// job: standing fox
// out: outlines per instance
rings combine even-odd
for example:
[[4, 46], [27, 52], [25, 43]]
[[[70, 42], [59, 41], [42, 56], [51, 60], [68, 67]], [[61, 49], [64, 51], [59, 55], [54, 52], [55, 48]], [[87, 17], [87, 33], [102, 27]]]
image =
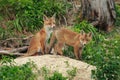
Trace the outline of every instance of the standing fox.
[[[74, 32], [64, 28], [60, 28], [62, 29], [56, 30], [54, 31], [51, 38], [49, 48], [49, 52], [50, 52], [52, 47], [54, 46], [54, 50], [56, 54], [57, 53], [61, 55], [63, 55], [62, 49], [65, 44], [66, 44], [73, 47], [74, 49], [74, 53], [76, 57], [76, 59], [80, 59], [82, 52], [82, 50], [85, 44], [87, 44], [92, 38], [92, 34], [90, 33], [87, 34], [83, 32], [79, 33]], [[55, 41], [55, 40], [57, 40], [56, 44]], [[55, 46], [54, 44], [55, 42]]]
[[48, 18], [48, 17], [44, 15], [43, 18], [44, 23], [43, 27], [39, 32], [35, 34], [35, 36], [31, 39], [30, 44], [28, 48], [27, 54], [23, 55], [25, 56], [29, 56], [34, 55], [38, 52], [41, 52], [43, 55], [45, 52], [45, 48], [48, 44], [48, 41], [50, 37], [51, 32], [52, 33], [55, 26], [55, 15], [54, 15], [50, 18]]

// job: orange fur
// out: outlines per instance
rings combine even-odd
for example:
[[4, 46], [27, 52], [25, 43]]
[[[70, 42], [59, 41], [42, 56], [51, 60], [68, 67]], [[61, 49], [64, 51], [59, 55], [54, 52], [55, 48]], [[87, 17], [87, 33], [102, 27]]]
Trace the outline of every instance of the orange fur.
[[30, 44], [28, 48], [27, 54], [23, 55], [25, 56], [29, 56], [34, 55], [39, 52], [41, 52], [43, 55], [45, 53], [45, 49], [48, 44], [48, 42], [47, 44], [49, 37], [50, 39], [50, 34], [52, 33], [55, 26], [55, 16], [54, 15], [50, 18], [48, 18], [48, 17], [44, 15], [43, 19], [44, 21], [44, 27], [38, 32], [33, 36], [30, 42]]
[[[92, 38], [92, 34], [90, 33], [87, 34], [82, 32], [83, 33], [77, 33], [67, 29], [63, 28], [62, 28], [58, 30], [56, 30], [54, 31], [51, 38], [50, 43], [49, 50], [50, 48], [49, 52], [50, 50], [51, 52], [51, 48], [54, 46], [54, 49], [56, 53], [61, 54], [59, 55], [63, 55], [62, 49], [65, 44], [73, 47], [74, 49], [74, 53], [76, 57], [76, 59], [79, 59], [81, 57], [83, 46], [88, 43], [91, 39]], [[56, 39], [57, 41], [57, 42], [56, 44], [55, 42]], [[54, 44], [55, 43], [55, 46]]]

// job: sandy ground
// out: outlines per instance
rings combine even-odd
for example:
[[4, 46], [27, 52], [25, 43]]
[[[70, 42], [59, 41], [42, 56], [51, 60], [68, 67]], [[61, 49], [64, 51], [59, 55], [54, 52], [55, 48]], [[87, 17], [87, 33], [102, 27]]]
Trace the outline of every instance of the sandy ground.
[[[68, 76], [67, 70], [72, 70], [74, 66], [76, 69], [77, 67], [77, 72], [76, 76], [71, 80], [91, 80], [91, 70], [95, 69], [95, 67], [93, 66], [78, 60], [72, 59], [67, 57], [56, 55], [43, 55], [41, 56], [35, 56], [20, 58], [15, 59], [15, 63], [16, 61], [17, 65], [20, 65], [25, 64], [25, 63], [30, 61], [30, 60], [34, 62], [37, 66], [38, 69], [40, 69], [45, 66], [50, 70], [54, 72], [54, 71], [58, 71], [64, 75], [64, 76]], [[41, 78], [37, 79], [40, 80], [40, 79]]]

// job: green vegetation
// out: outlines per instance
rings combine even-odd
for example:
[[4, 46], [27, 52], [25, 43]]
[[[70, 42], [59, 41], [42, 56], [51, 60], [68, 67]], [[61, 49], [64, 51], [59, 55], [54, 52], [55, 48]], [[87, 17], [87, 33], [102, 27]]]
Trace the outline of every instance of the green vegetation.
[[37, 78], [36, 74], [33, 73], [32, 70], [33, 69], [35, 68], [35, 64], [32, 63], [34, 62], [27, 62], [27, 63], [20, 66], [17, 66], [13, 59], [7, 58], [9, 57], [4, 57], [2, 61], [1, 60], [2, 66], [0, 66], [0, 80], [35, 80]]
[[77, 72], [77, 68], [75, 67], [74, 66], [72, 70], [67, 70], [68, 76], [69, 74], [69, 79], [71, 80], [75, 77]]
[[47, 80], [67, 80], [67, 77], [65, 77], [60, 73], [56, 71], [52, 74], [54, 75], [48, 78], [50, 79]]
[[42, 27], [43, 23], [43, 16], [44, 14], [48, 16], [52, 16], [55, 12], [57, 18], [63, 17], [64, 13], [65, 15], [66, 6], [70, 7], [69, 6], [69, 4], [61, 0], [5, 0], [7, 1], [0, 0], [0, 12], [1, 10], [0, 17], [0, 22], [1, 20], [0, 24], [1, 24], [5, 25], [1, 27], [3, 27], [7, 26], [6, 30], [4, 30], [4, 29], [0, 27], [0, 33], [3, 33], [1, 34], [0, 35], [0, 39], [5, 39], [9, 37], [7, 36], [14, 36], [15, 38], [15, 34], [17, 38], [18, 34], [23, 32], [23, 33], [27, 31], [28, 32], [34, 31], [37, 30]]
[[[77, 72], [77, 68], [73, 67], [72, 69], [68, 70], [67, 71], [68, 76], [66, 77], [63, 76], [62, 73], [57, 72], [59, 71], [54, 71], [51, 76], [51, 71], [47, 68], [45, 67], [47, 66], [45, 66], [41, 68], [40, 73], [44, 78], [44, 80], [69, 80], [67, 79], [71, 80], [75, 77]], [[68, 64], [68, 63], [67, 62], [67, 64]], [[68, 67], [68, 66], [67, 65], [67, 67]]]
[[68, 61], [64, 61], [64, 62], [66, 65], [66, 67], [69, 67], [70, 66]]
[[97, 70], [93, 71], [93, 77], [97, 80], [107, 80], [105, 79], [112, 80], [119, 80], [120, 78], [120, 51], [119, 53], [120, 47], [120, 33], [115, 30], [112, 32], [108, 34], [104, 32], [100, 32], [95, 29], [97, 28], [92, 27], [90, 24], [85, 21], [82, 22], [76, 26], [75, 25], [74, 30], [78, 31], [83, 30], [86, 32], [92, 32], [93, 34], [93, 39], [90, 43], [86, 45], [83, 51], [82, 55], [82, 59], [86, 62], [88, 63], [96, 66]]
[[44, 78], [44, 80], [67, 80], [68, 78], [63, 76], [62, 73], [60, 73], [57, 71], [52, 72], [52, 76], [51, 73], [51, 71], [45, 66], [41, 68], [40, 73]]
[[[13, 58], [5, 56], [3, 56], [3, 58], [1, 62], [2, 66], [0, 66], [0, 80], [37, 80], [37, 78], [39, 75], [43, 75], [41, 76], [45, 79], [43, 80], [67, 80], [68, 78], [63, 76], [62, 73], [57, 72], [59, 71], [56, 71], [51, 74], [50, 75], [50, 70], [45, 67], [45, 66], [43, 67], [39, 70], [36, 68], [36, 66], [32, 61], [28, 62], [27, 63], [20, 66], [16, 66], [18, 65], [14, 62]], [[35, 70], [39, 72], [37, 72], [35, 73], [34, 71], [34, 74], [32, 70]]]
[[40, 73], [44, 78], [45, 80], [49, 80], [49, 76], [50, 70], [45, 67], [47, 66], [45, 66], [41, 68], [41, 73]]
[[[80, 32], [82, 30], [87, 33], [90, 32], [92, 32], [93, 37], [92, 41], [85, 46], [83, 51], [82, 54], [82, 60], [92, 65], [96, 66], [97, 69], [91, 72], [93, 73], [92, 78], [94, 78], [96, 80], [119, 80], [120, 78], [120, 51], [119, 53], [120, 47], [120, 36], [119, 36], [120, 34], [119, 29], [120, 31], [119, 27], [115, 29], [110, 33], [106, 33], [101, 31], [99, 31], [93, 26], [86, 21], [82, 21], [81, 23], [75, 25], [72, 29], [73, 30], [77, 32]], [[71, 57], [72, 55], [72, 58], [76, 58], [75, 57], [73, 53], [73, 49], [72, 47], [68, 47], [65, 51], [64, 49], [64, 55], [67, 56]]]
[[[2, 39], [6, 39], [12, 37], [23, 37], [23, 36], [26, 32], [30, 32], [34, 33], [34, 31], [38, 30], [41, 28], [42, 28], [43, 23], [42, 18], [44, 14], [48, 16], [52, 16], [55, 12], [56, 14], [56, 18], [58, 19], [63, 16], [66, 12], [66, 9], [71, 6], [66, 2], [63, 0], [0, 0], [0, 40]], [[91, 42], [85, 46], [83, 51], [82, 54], [82, 59], [83, 61], [95, 66], [96, 66], [97, 69], [93, 71], [92, 72], [92, 78], [94, 78], [96, 80], [120, 80], [120, 27], [120, 6], [118, 5], [116, 5], [116, 12], [117, 16], [115, 26], [119, 26], [114, 28], [117, 28], [115, 29], [109, 33], [99, 31], [94, 27], [86, 21], [82, 21], [81, 23], [78, 23], [73, 26], [72, 30], [78, 32], [82, 31], [82, 30], [87, 33], [90, 32], [92, 32], [93, 38]], [[29, 62], [20, 66], [16, 66], [14, 61], [15, 60], [4, 57], [1, 63], [2, 63], [2, 66], [0, 66], [0, 80], [32, 80], [36, 79], [37, 76], [32, 71], [33, 68], [34, 70], [35, 64], [31, 62]], [[45, 80], [65, 80], [69, 79], [69, 77], [72, 78], [76, 75], [76, 68], [74, 68], [71, 70], [67, 71], [67, 73], [71, 76], [67, 77], [65, 77], [60, 73], [56, 71], [51, 75], [50, 74], [49, 76], [50, 72], [46, 67], [43, 67], [40, 71]], [[76, 58], [75, 57], [73, 53], [73, 48], [71, 47], [67, 47], [69, 48], [64, 48], [67, 50], [64, 50], [64, 55], [72, 58]], [[66, 60], [66, 66], [69, 67], [69, 64]]]
[[115, 24], [116, 26], [120, 26], [120, 6], [118, 5], [116, 5], [116, 20]]

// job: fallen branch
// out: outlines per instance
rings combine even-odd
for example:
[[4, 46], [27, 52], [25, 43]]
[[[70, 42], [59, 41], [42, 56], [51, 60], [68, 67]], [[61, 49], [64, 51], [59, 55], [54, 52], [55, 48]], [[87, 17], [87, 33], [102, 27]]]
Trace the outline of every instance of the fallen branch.
[[17, 55], [21, 56], [25, 54], [19, 53], [10, 53], [9, 51], [1, 50], [0, 53], [0, 55]]
[[0, 55], [20, 55], [18, 56], [23, 55], [24, 55], [23, 52], [25, 53], [27, 50], [28, 46], [24, 46], [24, 47], [17, 48], [10, 50], [0, 50]]
[[5, 40], [1, 40], [0, 43], [1, 46], [0, 47], [2, 50], [2, 47], [7, 48], [18, 48], [22, 46], [28, 46], [31, 38], [32, 38], [33, 34], [32, 36], [30, 36], [23, 38], [10, 38]]
[[28, 46], [23, 46], [25, 47], [16, 48], [8, 51], [8, 52], [13, 53], [19, 52], [23, 52], [27, 51]]
[[34, 36], [32, 35], [24, 38], [9, 38], [5, 40], [1, 40], [0, 44], [1, 43], [5, 43], [6, 41], [17, 40], [26, 40]]

